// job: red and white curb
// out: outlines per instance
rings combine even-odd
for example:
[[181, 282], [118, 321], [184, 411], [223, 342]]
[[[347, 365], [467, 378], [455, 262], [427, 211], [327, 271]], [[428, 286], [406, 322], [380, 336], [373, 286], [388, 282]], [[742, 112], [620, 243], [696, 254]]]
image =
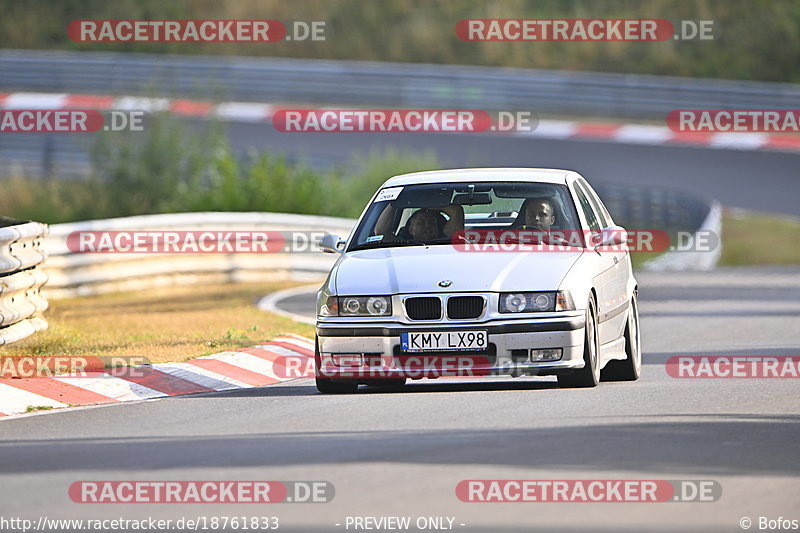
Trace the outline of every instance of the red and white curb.
[[[535, 130], [528, 132], [503, 132], [502, 135], [556, 139], [568, 139], [609, 141], [623, 144], [693, 146], [722, 149], [787, 151], [792, 152], [800, 151], [800, 135], [735, 132], [675, 132], [665, 126], [616, 123], [600, 123], [552, 120], [540, 120]], [[234, 102], [216, 103], [190, 100], [127, 96], [112, 96], [54, 93], [15, 92], [11, 93], [0, 93], [0, 109], [41, 109], [50, 110], [83, 109], [134, 111], [166, 111], [179, 115], [210, 118], [214, 117], [231, 121], [256, 122], [271, 122], [275, 112], [283, 107], [270, 104], [246, 102]]]
[[138, 367], [134, 373], [121, 368], [86, 376], [65, 375], [61, 376], [0, 379], [0, 418], [26, 413], [29, 408], [51, 407], [57, 408], [115, 403], [180, 395], [260, 387], [291, 380], [292, 372], [278, 366], [289, 360], [305, 362], [310, 366], [314, 353], [313, 340], [288, 333], [265, 343], [238, 351], [223, 352], [178, 363], [163, 363], [145, 367]]
[[248, 121], [252, 122], [271, 121], [276, 106], [260, 103], [236, 102], [216, 103], [190, 100], [129, 96], [111, 96], [57, 93], [14, 92], [16, 93], [0, 93], [0, 109], [51, 110], [86, 109], [100, 110], [139, 111], [151, 112], [166, 111], [174, 114], [201, 117], [216, 117], [236, 121]]

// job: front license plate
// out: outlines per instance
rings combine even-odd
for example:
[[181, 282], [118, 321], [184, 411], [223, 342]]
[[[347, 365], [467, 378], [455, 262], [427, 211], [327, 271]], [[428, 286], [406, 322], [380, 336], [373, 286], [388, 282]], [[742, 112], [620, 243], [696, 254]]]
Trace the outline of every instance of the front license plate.
[[446, 331], [424, 332], [401, 332], [401, 349], [406, 352], [451, 351], [462, 351], [483, 350], [488, 347], [488, 335], [486, 330], [479, 330], [475, 331]]

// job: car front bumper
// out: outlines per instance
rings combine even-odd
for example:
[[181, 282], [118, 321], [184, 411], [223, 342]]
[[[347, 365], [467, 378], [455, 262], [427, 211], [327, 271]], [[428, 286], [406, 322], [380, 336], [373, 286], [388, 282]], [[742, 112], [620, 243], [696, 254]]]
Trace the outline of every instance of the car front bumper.
[[[329, 320], [317, 322], [317, 334], [319, 346], [318, 376], [338, 379], [429, 378], [448, 376], [471, 377], [494, 375], [551, 375], [570, 372], [583, 367], [583, 344], [585, 323], [582, 314], [556, 318], [516, 320], [495, 320], [479, 323], [451, 323], [407, 324], [395, 322], [379, 323], [359, 323]], [[402, 332], [472, 331], [487, 330], [489, 348], [483, 351], [433, 352], [403, 352], [399, 346]], [[530, 351], [538, 349], [562, 349], [561, 358], [555, 361], [530, 362]], [[362, 355], [362, 366], [339, 366], [334, 359], [343, 355]]]

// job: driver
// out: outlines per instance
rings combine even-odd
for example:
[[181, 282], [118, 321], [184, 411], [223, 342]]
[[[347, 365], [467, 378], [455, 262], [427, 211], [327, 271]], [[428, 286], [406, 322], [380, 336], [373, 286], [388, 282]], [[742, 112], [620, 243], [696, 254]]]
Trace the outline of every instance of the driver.
[[524, 224], [521, 229], [531, 229], [545, 232], [549, 232], [550, 228], [555, 222], [554, 210], [551, 202], [546, 199], [530, 199], [525, 202], [524, 213]]

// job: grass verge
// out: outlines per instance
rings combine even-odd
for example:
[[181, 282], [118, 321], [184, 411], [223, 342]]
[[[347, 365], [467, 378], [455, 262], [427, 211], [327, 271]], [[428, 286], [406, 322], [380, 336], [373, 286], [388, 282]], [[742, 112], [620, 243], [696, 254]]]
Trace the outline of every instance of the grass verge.
[[[722, 250], [718, 266], [741, 266], [800, 265], [800, 218], [784, 217], [738, 209], [728, 209], [723, 213], [722, 232]], [[630, 254], [634, 270], [641, 270], [647, 262], [667, 252], [638, 252]], [[674, 236], [670, 236], [673, 243]]]
[[43, 406], [45, 405], [40, 406], [28, 405], [26, 409], [25, 413], [37, 412], [40, 411], [51, 410], [54, 408], [51, 406]]
[[57, 300], [52, 301], [46, 316], [50, 325], [49, 329], [1, 350], [4, 356], [144, 356], [153, 363], [182, 361], [196, 357], [254, 345], [284, 333], [294, 333], [313, 337], [314, 327], [256, 309], [255, 302], [267, 293], [297, 285], [291, 281], [282, 283], [224, 284], [209, 286], [174, 287], [146, 293], [123, 293]]
[[723, 215], [722, 250], [719, 266], [780, 265], [800, 265], [800, 219], [788, 217], [777, 217], [773, 215], [736, 210], [729, 210]]

